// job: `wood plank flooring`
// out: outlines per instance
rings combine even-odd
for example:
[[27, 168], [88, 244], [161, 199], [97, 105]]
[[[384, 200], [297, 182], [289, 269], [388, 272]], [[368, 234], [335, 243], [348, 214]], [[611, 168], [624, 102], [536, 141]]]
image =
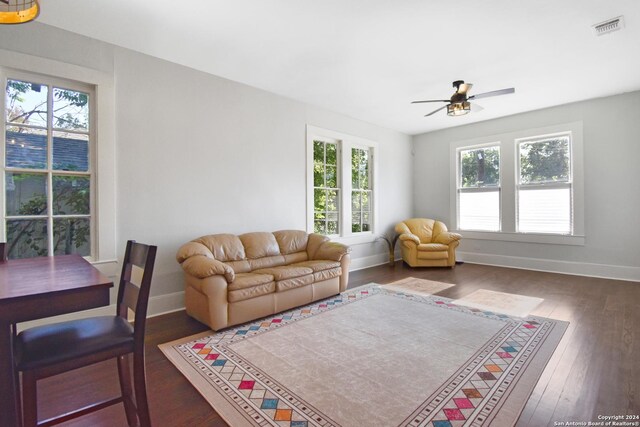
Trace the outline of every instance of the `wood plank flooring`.
[[[640, 414], [640, 283], [592, 278], [470, 264], [459, 265], [454, 268], [415, 269], [398, 262], [393, 269], [385, 265], [350, 273], [350, 288], [371, 282], [386, 283], [410, 276], [457, 284], [438, 294], [455, 300], [480, 288], [545, 298], [543, 303], [531, 314], [572, 322], [541, 377], [519, 419], [517, 426], [551, 426], [560, 421], [598, 421], [598, 415]], [[208, 329], [181, 311], [149, 319], [147, 329], [147, 381], [153, 426], [227, 426], [224, 422], [158, 349], [156, 345], [203, 331]], [[118, 393], [116, 366], [115, 362], [95, 365], [39, 382], [40, 419]], [[70, 426], [126, 426], [124, 411], [119, 405], [66, 424]]]

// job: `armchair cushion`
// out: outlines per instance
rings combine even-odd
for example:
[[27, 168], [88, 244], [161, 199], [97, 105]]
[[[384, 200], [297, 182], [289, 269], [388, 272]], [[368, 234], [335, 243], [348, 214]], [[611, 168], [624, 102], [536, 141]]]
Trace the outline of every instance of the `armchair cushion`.
[[428, 252], [441, 251], [445, 251], [445, 253], [448, 249], [448, 245], [436, 243], [428, 243], [424, 244], [419, 244], [417, 248], [419, 252], [423, 251]]

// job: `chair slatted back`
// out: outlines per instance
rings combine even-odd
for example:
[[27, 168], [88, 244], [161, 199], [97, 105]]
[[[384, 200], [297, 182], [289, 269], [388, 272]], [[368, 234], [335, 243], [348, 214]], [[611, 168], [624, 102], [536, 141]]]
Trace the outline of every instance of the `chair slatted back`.
[[[127, 318], [129, 309], [135, 313], [134, 322], [134, 335], [135, 341], [143, 344], [144, 340], [137, 340], [144, 334], [150, 288], [156, 256], [157, 247], [143, 244], [130, 240], [127, 243], [119, 285], [117, 301], [117, 314], [122, 317]], [[134, 283], [132, 280], [134, 273], [142, 271], [141, 279], [139, 284]]]

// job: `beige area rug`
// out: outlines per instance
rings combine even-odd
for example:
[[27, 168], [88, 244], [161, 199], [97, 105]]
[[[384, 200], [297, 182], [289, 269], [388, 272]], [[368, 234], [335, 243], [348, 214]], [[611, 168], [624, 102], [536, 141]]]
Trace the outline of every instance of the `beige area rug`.
[[481, 310], [505, 314], [518, 317], [526, 317], [540, 304], [545, 300], [540, 298], [481, 289], [453, 302], [458, 305], [461, 305]]
[[384, 289], [397, 292], [409, 293], [413, 294], [426, 296], [435, 294], [456, 285], [453, 284], [410, 277], [387, 284], [382, 285], [378, 285]]
[[459, 427], [464, 425], [483, 426], [509, 426], [516, 422], [529, 396], [569, 323], [541, 318], [519, 319], [500, 314], [489, 314], [453, 304], [450, 299], [434, 296], [421, 296], [387, 291], [375, 285], [368, 285], [307, 306], [217, 333], [210, 332], [161, 345], [161, 350], [223, 418], [232, 426], [286, 426], [290, 427], [367, 426], [406, 426]]

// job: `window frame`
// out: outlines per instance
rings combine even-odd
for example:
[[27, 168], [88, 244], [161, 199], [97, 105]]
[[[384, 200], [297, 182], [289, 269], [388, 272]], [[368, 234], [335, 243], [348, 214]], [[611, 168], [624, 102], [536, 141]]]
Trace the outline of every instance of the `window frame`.
[[[113, 74], [46, 58], [0, 49], [0, 83], [6, 86], [7, 72], [17, 71], [49, 78], [75, 81], [95, 87], [93, 101], [95, 105], [95, 114], [93, 124], [94, 138], [93, 169], [94, 175], [93, 198], [95, 203], [93, 212], [94, 218], [93, 252], [91, 257], [84, 257], [94, 264], [111, 265], [117, 261], [116, 207], [116, 186], [115, 173], [116, 169], [115, 90]], [[4, 133], [4, 119], [0, 130]], [[4, 211], [4, 198], [0, 207]], [[4, 147], [2, 147], [2, 157], [4, 162]], [[0, 104], [4, 107], [4, 96]], [[46, 69], [46, 75], [41, 71]], [[1, 230], [4, 234], [4, 224]]]
[[[581, 246], [585, 245], [584, 212], [583, 142], [583, 123], [579, 121], [537, 128], [528, 129], [458, 141], [451, 141], [450, 146], [450, 208], [452, 229], [461, 233], [469, 239]], [[571, 139], [570, 163], [572, 178], [572, 215], [573, 230], [571, 235], [548, 233], [517, 232], [517, 196], [519, 180], [519, 158], [518, 141], [541, 139], [560, 134], [569, 134]], [[500, 178], [501, 182], [500, 203], [500, 215], [501, 231], [492, 231], [459, 230], [457, 187], [459, 177], [457, 154], [459, 150], [493, 144], [500, 144]]]
[[[2, 159], [0, 165], [2, 172], [0, 179], [0, 185], [2, 189], [2, 197], [0, 197], [0, 235], [6, 242], [6, 222], [10, 220], [47, 220], [47, 256], [54, 256], [54, 220], [62, 218], [90, 218], [90, 253], [84, 258], [93, 259], [96, 253], [95, 188], [95, 121], [95, 86], [75, 81], [12, 69], [4, 69], [1, 76], [0, 82], [3, 86], [3, 98], [0, 102], [3, 114], [2, 122], [0, 126], [0, 155]], [[15, 126], [46, 131], [47, 158], [46, 165], [43, 169], [31, 168], [10, 167], [6, 165], [6, 124], [5, 110], [6, 96], [5, 91], [9, 80], [15, 80], [47, 86], [47, 119], [45, 125], [28, 125], [18, 124]], [[63, 89], [87, 93], [89, 97], [89, 119], [87, 132], [71, 130], [68, 132], [88, 136], [88, 171], [67, 171], [55, 169], [53, 165], [53, 141], [55, 133], [68, 131], [63, 129], [55, 127], [53, 123], [53, 96], [54, 89]], [[42, 175], [46, 176], [46, 186], [47, 210], [45, 214], [36, 216], [30, 215], [6, 215], [6, 173], [21, 173]], [[56, 176], [69, 176], [88, 177], [90, 194], [89, 201], [89, 214], [76, 214], [62, 215], [53, 213], [53, 181]]]
[[[378, 143], [367, 139], [313, 126], [306, 125], [306, 151], [307, 159], [306, 163], [307, 179], [306, 232], [314, 233], [314, 207], [313, 144], [315, 139], [328, 142], [337, 141], [338, 145], [338, 153], [339, 219], [339, 233], [334, 235], [327, 235], [333, 240], [347, 244], [355, 244], [371, 242], [375, 240], [378, 227], [377, 156]], [[370, 163], [369, 174], [371, 194], [371, 230], [363, 232], [352, 232], [352, 207], [351, 202], [352, 187], [351, 164], [352, 148], [367, 149], [370, 154]]]

